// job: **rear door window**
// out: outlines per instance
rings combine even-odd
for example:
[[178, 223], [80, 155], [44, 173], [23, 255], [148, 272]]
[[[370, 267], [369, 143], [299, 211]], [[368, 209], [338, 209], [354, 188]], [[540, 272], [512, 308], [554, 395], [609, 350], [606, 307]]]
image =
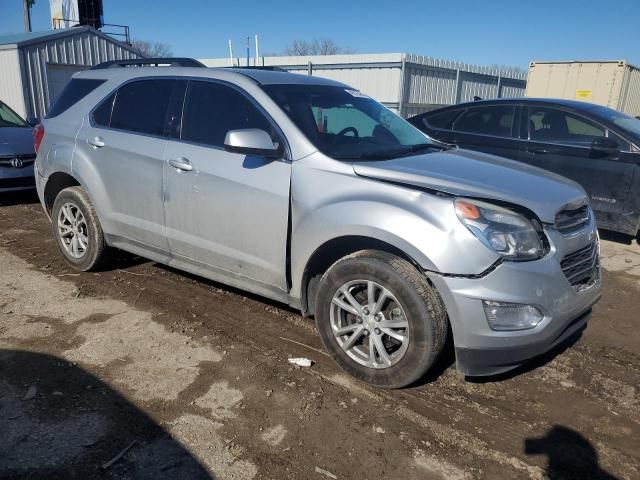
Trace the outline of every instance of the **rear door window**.
[[77, 79], [73, 78], [69, 82], [56, 99], [51, 107], [45, 116], [46, 119], [55, 117], [67, 110], [72, 106], [85, 97], [106, 81], [107, 80], [95, 79]]
[[188, 87], [182, 122], [181, 139], [190, 142], [223, 148], [226, 135], [230, 130], [254, 128], [264, 130], [273, 135], [271, 124], [261, 111], [246, 97], [240, 92], [230, 87], [212, 82], [192, 81]]
[[[167, 111], [176, 81], [167, 79], [149, 79], [131, 82], [118, 89], [113, 107], [109, 124], [111, 128], [152, 135], [161, 136], [165, 134], [165, 127], [167, 123]], [[100, 122], [106, 119], [106, 113], [99, 108], [94, 111], [94, 121], [96, 112], [98, 113]]]
[[454, 123], [453, 129], [457, 131], [485, 135], [503, 137], [511, 137], [514, 125], [515, 111], [515, 106], [509, 105], [495, 105], [497, 106], [474, 107], [470, 108], [461, 115]]

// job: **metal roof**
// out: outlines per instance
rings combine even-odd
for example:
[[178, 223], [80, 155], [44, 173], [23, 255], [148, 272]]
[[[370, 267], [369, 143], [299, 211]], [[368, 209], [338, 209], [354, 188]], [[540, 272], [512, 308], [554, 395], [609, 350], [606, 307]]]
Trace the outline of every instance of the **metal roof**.
[[[49, 37], [53, 38], [69, 34], [69, 29], [60, 29], [58, 30], [51, 30], [35, 32], [24, 32], [4, 35], [0, 35], [0, 45], [19, 45], [36, 40], [41, 40]], [[86, 30], [86, 28], [80, 27], [72, 33], [76, 33], [79, 29]]]
[[69, 28], [34, 32], [25, 32], [12, 34], [0, 35], [0, 49], [10, 49], [14, 47], [20, 47], [28, 45], [41, 43], [67, 36], [77, 35], [83, 33], [90, 33], [118, 44], [124, 48], [139, 55], [139, 52], [129, 45], [118, 40], [96, 29], [89, 26], [78, 26]]

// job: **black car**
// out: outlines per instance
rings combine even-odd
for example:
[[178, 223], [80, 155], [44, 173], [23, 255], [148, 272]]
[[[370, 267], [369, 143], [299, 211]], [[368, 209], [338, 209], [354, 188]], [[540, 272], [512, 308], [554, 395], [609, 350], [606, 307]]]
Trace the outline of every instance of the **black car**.
[[583, 102], [565, 100], [521, 98], [479, 101], [446, 107], [410, 118], [411, 123], [434, 139], [468, 149], [481, 151], [523, 162], [558, 173], [579, 182], [589, 194], [599, 227], [635, 236], [640, 229], [640, 120], [608, 108]]

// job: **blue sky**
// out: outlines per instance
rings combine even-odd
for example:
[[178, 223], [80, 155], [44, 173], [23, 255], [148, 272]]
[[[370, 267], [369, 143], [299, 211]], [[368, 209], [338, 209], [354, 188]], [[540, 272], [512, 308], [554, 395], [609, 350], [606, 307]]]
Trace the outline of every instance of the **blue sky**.
[[[406, 52], [485, 65], [496, 64], [526, 67], [531, 60], [622, 59], [640, 66], [640, 0], [565, 0], [524, 2], [520, 0], [464, 0], [441, 2], [426, 0], [367, 1], [321, 0], [302, 2], [279, 0], [258, 1], [182, 0], [104, 0], [105, 22], [130, 25], [133, 38], [165, 42], [171, 45], [174, 55], [204, 58], [227, 56], [227, 39], [233, 39], [236, 56], [243, 56], [246, 35], [260, 34], [261, 52], [281, 52], [291, 40], [326, 36], [333, 39], [339, 44], [361, 53]], [[21, 0], [0, 0], [0, 34], [22, 31]], [[33, 30], [49, 29], [49, 0], [37, 0], [33, 13]]]

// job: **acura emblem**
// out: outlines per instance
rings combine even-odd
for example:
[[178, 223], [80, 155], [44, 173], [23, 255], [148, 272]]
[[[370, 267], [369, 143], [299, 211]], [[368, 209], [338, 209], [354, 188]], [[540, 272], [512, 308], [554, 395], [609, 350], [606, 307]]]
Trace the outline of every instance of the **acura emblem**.
[[19, 158], [16, 157], [16, 158], [11, 159], [10, 164], [15, 168], [21, 168], [23, 165], [23, 161]]

